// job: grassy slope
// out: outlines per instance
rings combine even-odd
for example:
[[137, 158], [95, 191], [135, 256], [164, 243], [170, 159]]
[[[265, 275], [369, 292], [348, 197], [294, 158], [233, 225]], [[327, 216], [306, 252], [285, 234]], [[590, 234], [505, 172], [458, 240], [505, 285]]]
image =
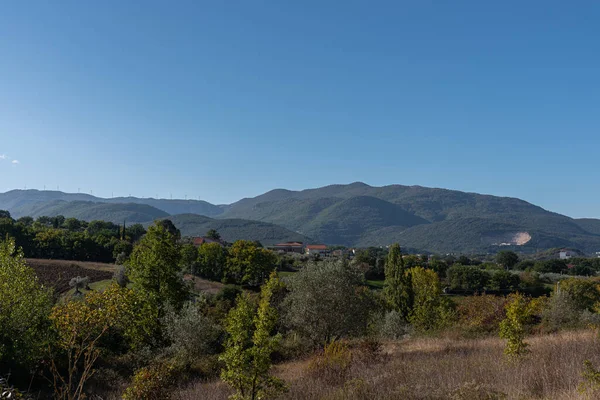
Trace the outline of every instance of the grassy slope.
[[[600, 354], [596, 337], [593, 331], [580, 331], [530, 337], [525, 340], [530, 344], [531, 354], [518, 363], [504, 362], [504, 341], [494, 337], [481, 339], [417, 338], [401, 341], [384, 343], [380, 357], [364, 357], [357, 349], [351, 366], [345, 375], [325, 380], [325, 373], [312, 373], [309, 367], [311, 358], [276, 365], [274, 373], [285, 380], [290, 389], [284, 397], [291, 400], [318, 399], [399, 399], [412, 400], [435, 399], [533, 399], [578, 400], [597, 398], [600, 392], [581, 394], [577, 389], [582, 380], [583, 362], [590, 359], [595, 366], [600, 365]], [[228, 387], [219, 381], [207, 383], [200, 381], [178, 391], [175, 398], [181, 400], [197, 399], [224, 400], [231, 394]]]

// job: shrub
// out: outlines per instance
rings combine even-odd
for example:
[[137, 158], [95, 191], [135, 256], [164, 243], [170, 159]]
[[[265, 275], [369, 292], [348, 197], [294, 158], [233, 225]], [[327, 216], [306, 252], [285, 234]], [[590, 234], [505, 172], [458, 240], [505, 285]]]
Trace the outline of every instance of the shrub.
[[374, 336], [381, 339], [386, 339], [397, 340], [402, 338], [411, 332], [411, 327], [396, 310], [392, 310], [387, 312], [382, 315], [378, 315], [373, 325]]
[[582, 310], [586, 309], [592, 311], [596, 303], [600, 302], [600, 286], [598, 280], [593, 279], [570, 278], [559, 282], [557, 290], [566, 292], [571, 296], [575, 304]]
[[498, 331], [500, 322], [505, 318], [505, 306], [507, 301], [505, 297], [484, 294], [469, 297], [460, 302], [457, 307], [457, 311], [459, 316], [459, 325], [469, 331], [484, 333], [488, 333]]
[[551, 331], [556, 331], [562, 328], [570, 328], [574, 327], [579, 323], [581, 316], [581, 312], [570, 293], [563, 291], [555, 292], [550, 298], [547, 305], [542, 312], [543, 323], [545, 328]]
[[222, 334], [222, 329], [207, 317], [203, 315], [201, 306], [193, 303], [186, 303], [181, 311], [177, 312], [172, 309], [168, 310], [163, 320], [164, 330], [166, 338], [170, 344], [167, 350], [168, 354], [184, 366], [190, 366], [197, 359], [209, 354], [213, 354], [218, 351], [220, 345], [219, 340]]
[[527, 348], [528, 344], [524, 342], [525, 332], [525, 326], [533, 314], [533, 303], [527, 298], [521, 294], [517, 293], [509, 296], [508, 301], [505, 307], [506, 313], [506, 317], [500, 322], [500, 337], [507, 340], [505, 350], [505, 354], [511, 358], [517, 358], [529, 352]]
[[123, 400], [167, 400], [171, 398], [171, 388], [175, 383], [174, 375], [176, 370], [174, 364], [164, 363], [161, 363], [141, 368], [134, 374], [131, 386], [128, 387], [123, 394]]
[[323, 352], [311, 360], [307, 367], [310, 374], [331, 384], [339, 383], [344, 381], [351, 366], [352, 360], [352, 354], [347, 344], [341, 341], [333, 341], [324, 346]]

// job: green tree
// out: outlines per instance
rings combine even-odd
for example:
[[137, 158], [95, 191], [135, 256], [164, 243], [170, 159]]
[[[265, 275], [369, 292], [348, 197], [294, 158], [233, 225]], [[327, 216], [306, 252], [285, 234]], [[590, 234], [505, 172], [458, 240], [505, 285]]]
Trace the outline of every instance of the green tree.
[[209, 280], [221, 281], [223, 279], [225, 267], [227, 260], [227, 251], [218, 243], [203, 243], [198, 249], [198, 255], [197, 270], [193, 272]]
[[224, 279], [225, 283], [232, 283], [251, 286], [260, 286], [275, 268], [277, 263], [277, 257], [272, 251], [258, 247], [254, 242], [243, 240], [238, 240], [231, 247], [228, 254]]
[[161, 220], [148, 228], [148, 232], [135, 247], [127, 264], [127, 274], [132, 284], [132, 288], [143, 295], [147, 300], [155, 305], [159, 313], [162, 318], [164, 307], [169, 304], [179, 311], [188, 296], [187, 291], [181, 276], [179, 267], [181, 256], [180, 248], [177, 237], [167, 230]]
[[318, 263], [310, 263], [298, 272], [287, 282], [289, 293], [284, 301], [285, 319], [287, 325], [304, 336], [309, 338], [316, 344], [325, 345], [333, 339], [359, 335], [365, 332], [372, 305], [371, 292], [364, 285], [364, 278], [362, 272], [353, 265], [343, 260], [328, 260]]
[[227, 349], [220, 358], [225, 365], [220, 377], [237, 392], [229, 398], [239, 400], [247, 400], [263, 399], [277, 396], [285, 390], [285, 385], [283, 381], [269, 374], [271, 366], [271, 355], [279, 339], [279, 335], [272, 336], [278, 317], [276, 309], [271, 305], [274, 292], [278, 290], [281, 284], [274, 271], [267, 282], [262, 288], [258, 308], [256, 312], [248, 294], [243, 294], [238, 297], [237, 306], [228, 314], [226, 322], [226, 331], [230, 335], [226, 345]]
[[206, 234], [206, 237], [213, 240], [219, 241], [221, 240], [221, 236], [217, 230], [213, 229], [209, 229]]
[[593, 279], [570, 278], [560, 281], [557, 285], [557, 291], [562, 292], [566, 292], [573, 300], [580, 310], [585, 310], [594, 311], [596, 304], [600, 303], [600, 281]]
[[0, 243], [0, 364], [22, 366], [32, 366], [41, 356], [48, 343], [45, 334], [49, 325], [48, 318], [52, 305], [52, 297], [51, 292], [40, 284], [33, 270], [26, 265], [22, 252], [17, 250], [14, 241], [11, 239]]
[[496, 256], [496, 262], [502, 266], [506, 269], [512, 269], [518, 264], [519, 260], [519, 256], [515, 253], [511, 251], [500, 251]]
[[487, 285], [491, 277], [490, 273], [475, 266], [468, 266], [456, 264], [447, 269], [447, 276], [449, 284], [452, 289], [458, 289], [470, 291], [478, 291], [484, 289]]
[[415, 267], [406, 272], [411, 275], [412, 289], [414, 296], [414, 302], [412, 311], [409, 320], [418, 330], [425, 331], [437, 329], [442, 327], [450, 322], [452, 311], [449, 303], [443, 296], [440, 281], [438, 276], [434, 271], [420, 267]]
[[187, 273], [193, 273], [197, 269], [198, 253], [197, 247], [190, 243], [181, 245], [181, 270]]
[[398, 312], [404, 320], [408, 320], [413, 304], [413, 298], [411, 278], [410, 274], [407, 274], [407, 270], [405, 266], [400, 246], [394, 243], [389, 250], [385, 266], [384, 296], [390, 307]]
[[500, 337], [507, 340], [507, 342], [504, 353], [511, 358], [517, 358], [528, 353], [528, 344], [524, 342], [525, 334], [525, 328], [526, 324], [532, 316], [534, 303], [520, 293], [509, 295], [509, 300], [505, 307], [506, 317], [500, 323]]

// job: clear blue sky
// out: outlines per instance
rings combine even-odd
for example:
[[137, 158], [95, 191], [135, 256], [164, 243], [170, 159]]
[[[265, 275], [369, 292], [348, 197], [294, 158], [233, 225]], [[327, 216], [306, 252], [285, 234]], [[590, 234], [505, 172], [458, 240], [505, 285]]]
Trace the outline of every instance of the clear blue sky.
[[0, 4], [0, 191], [25, 187], [83, 191], [106, 197], [122, 195], [201, 198], [214, 203], [227, 203], [279, 187], [299, 189], [360, 180], [373, 185], [414, 184], [518, 197], [573, 217], [600, 217], [600, 6], [597, 1], [378, 1], [161, 1], [14, 1]]

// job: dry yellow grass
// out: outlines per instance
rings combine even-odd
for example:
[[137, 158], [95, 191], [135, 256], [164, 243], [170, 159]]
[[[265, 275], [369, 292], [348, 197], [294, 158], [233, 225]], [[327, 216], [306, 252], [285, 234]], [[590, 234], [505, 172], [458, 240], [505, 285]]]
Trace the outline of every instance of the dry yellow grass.
[[[504, 341], [494, 338], [463, 340], [424, 338], [410, 339], [405, 341], [385, 343], [381, 355], [374, 360], [365, 361], [358, 358], [354, 361], [344, 380], [339, 382], [324, 381], [316, 374], [307, 372], [309, 360], [297, 361], [278, 365], [274, 372], [287, 381], [291, 390], [281, 398], [290, 399], [456, 399], [464, 400], [493, 399], [600, 399], [600, 392], [581, 394], [577, 389], [581, 382], [584, 360], [589, 359], [596, 365], [600, 365], [600, 342], [591, 330], [535, 336], [527, 339], [531, 353], [520, 362], [512, 363], [506, 361], [503, 354]], [[201, 399], [226, 399], [230, 393], [227, 387], [219, 382], [196, 384], [178, 391], [175, 397], [182, 400]]]

